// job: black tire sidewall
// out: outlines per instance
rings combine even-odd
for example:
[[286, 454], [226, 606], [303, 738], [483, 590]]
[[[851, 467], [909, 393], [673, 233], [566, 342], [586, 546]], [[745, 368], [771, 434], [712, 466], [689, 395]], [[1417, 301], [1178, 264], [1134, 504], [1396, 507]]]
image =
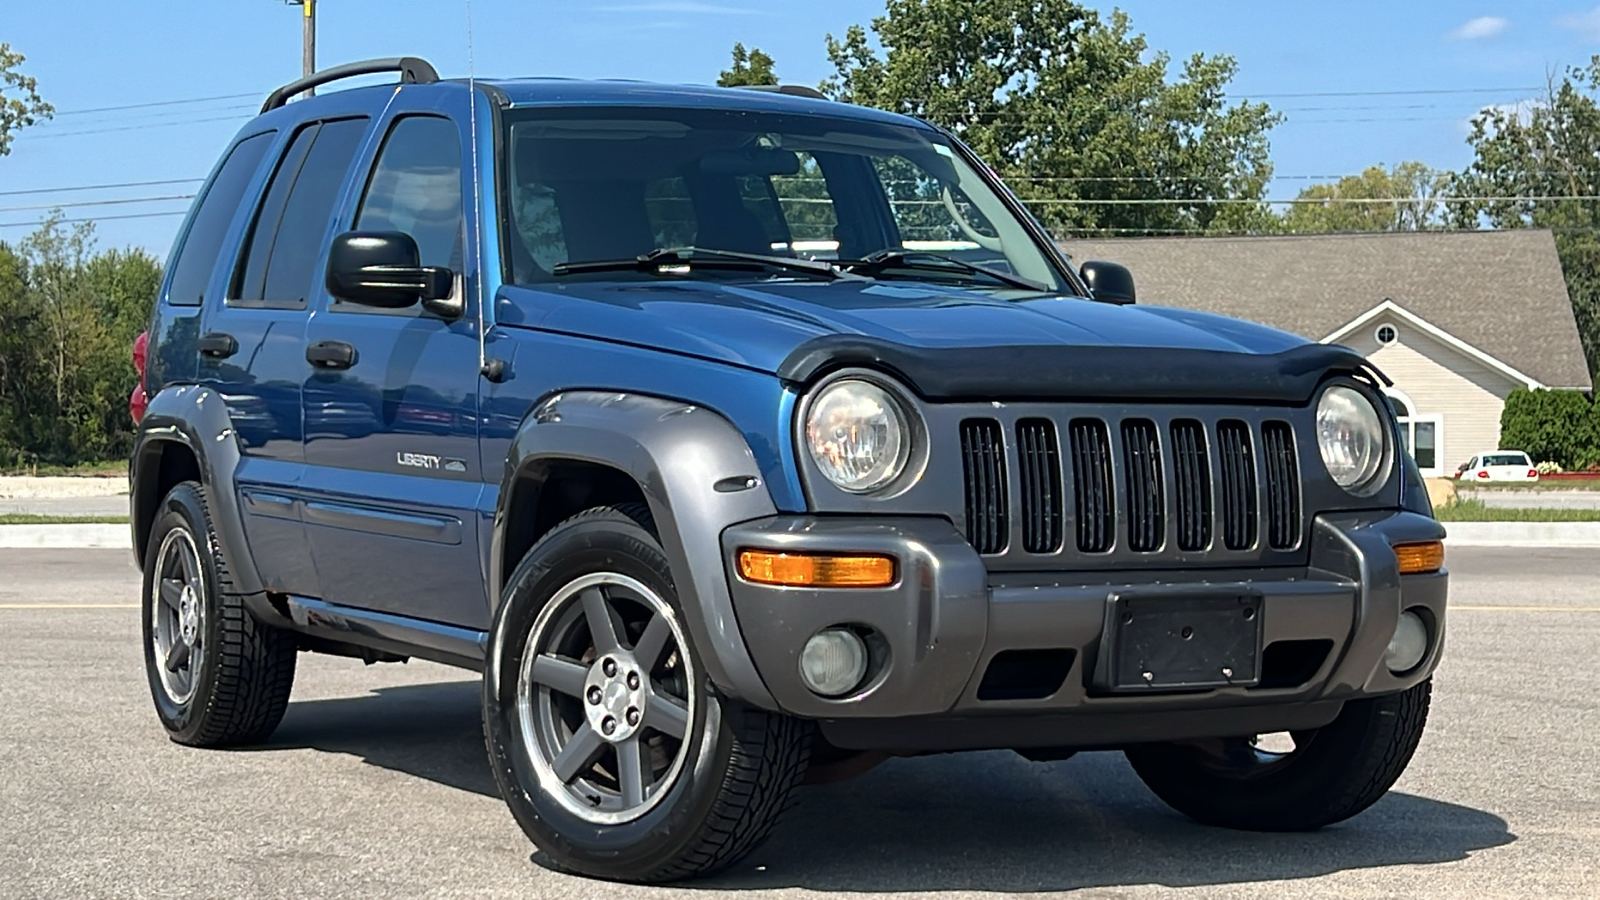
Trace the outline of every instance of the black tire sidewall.
[[[141, 609], [144, 656], [147, 677], [159, 719], [175, 741], [193, 741], [205, 725], [205, 711], [215, 690], [218, 665], [217, 653], [222, 637], [222, 613], [219, 607], [222, 585], [215, 556], [215, 542], [208, 526], [199, 486], [191, 482], [178, 485], [161, 502], [145, 553]], [[158, 603], [159, 550], [167, 535], [177, 528], [187, 529], [195, 547], [205, 588], [202, 648], [195, 676], [195, 689], [187, 702], [179, 704], [167, 696], [156, 667], [164, 662], [155, 658], [152, 607]]]
[[[687, 628], [663, 551], [651, 533], [617, 511], [581, 518], [557, 527], [528, 553], [509, 580], [493, 627], [485, 675], [484, 713], [486, 741], [495, 778], [513, 815], [536, 845], [559, 867], [613, 879], [640, 880], [678, 860], [681, 851], [695, 840], [713, 807], [727, 772], [733, 737], [727, 723], [728, 711], [712, 690]], [[585, 574], [613, 572], [635, 578], [657, 592], [675, 610], [694, 669], [695, 712], [682, 769], [666, 796], [639, 819], [614, 825], [599, 825], [577, 817], [541, 789], [526, 760], [531, 750], [524, 745], [515, 698], [525, 645], [535, 619], [558, 588]]]

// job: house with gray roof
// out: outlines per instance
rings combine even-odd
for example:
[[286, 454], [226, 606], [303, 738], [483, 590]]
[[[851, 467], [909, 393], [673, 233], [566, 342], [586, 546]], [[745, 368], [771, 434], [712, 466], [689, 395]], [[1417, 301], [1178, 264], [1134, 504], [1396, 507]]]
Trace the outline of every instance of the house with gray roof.
[[1405, 441], [1426, 475], [1449, 475], [1474, 454], [1499, 447], [1501, 413], [1506, 396], [1516, 387], [1593, 389], [1551, 232], [1531, 229], [1507, 231], [1392, 233], [1299, 236], [1142, 238], [1067, 240], [1062, 245], [1077, 264], [1094, 258], [1123, 264], [1133, 272], [1141, 304], [1190, 308], [1253, 320], [1324, 342], [1344, 344], [1362, 353], [1395, 382], [1390, 394], [1401, 419]]

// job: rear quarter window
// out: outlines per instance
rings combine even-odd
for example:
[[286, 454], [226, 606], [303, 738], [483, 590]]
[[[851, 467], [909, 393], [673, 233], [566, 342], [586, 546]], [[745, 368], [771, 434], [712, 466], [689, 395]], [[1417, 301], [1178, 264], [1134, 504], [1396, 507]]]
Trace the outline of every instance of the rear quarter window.
[[206, 289], [215, 270], [227, 230], [243, 200], [245, 192], [261, 164], [275, 132], [265, 132], [247, 138], [234, 146], [201, 196], [189, 227], [177, 249], [171, 265], [172, 274], [167, 293], [167, 303], [179, 306], [198, 306], [204, 302]]

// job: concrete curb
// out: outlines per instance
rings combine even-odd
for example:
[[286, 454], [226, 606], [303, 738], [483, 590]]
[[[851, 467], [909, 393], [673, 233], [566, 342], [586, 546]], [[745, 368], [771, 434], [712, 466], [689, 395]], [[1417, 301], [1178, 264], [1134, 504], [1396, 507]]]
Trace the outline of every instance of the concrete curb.
[[130, 528], [127, 524], [44, 524], [40, 525], [0, 525], [0, 549], [130, 549], [132, 544]]
[[1446, 542], [1448, 546], [1467, 547], [1501, 547], [1600, 548], [1600, 522], [1444, 522], [1448, 535]]

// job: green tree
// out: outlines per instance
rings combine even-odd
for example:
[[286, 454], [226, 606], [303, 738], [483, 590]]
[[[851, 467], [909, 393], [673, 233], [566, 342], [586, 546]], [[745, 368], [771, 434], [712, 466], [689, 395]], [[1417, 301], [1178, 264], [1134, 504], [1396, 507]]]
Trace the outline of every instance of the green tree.
[[1570, 68], [1558, 84], [1553, 82], [1542, 101], [1529, 105], [1486, 109], [1474, 120], [1468, 141], [1476, 155], [1471, 165], [1456, 178], [1451, 190], [1458, 199], [1450, 205], [1457, 226], [1472, 229], [1485, 222], [1495, 228], [1538, 227], [1553, 230], [1578, 326], [1592, 373], [1600, 377], [1600, 200], [1600, 153], [1600, 108], [1596, 95], [1600, 88], [1600, 59], [1597, 55], [1586, 68]]
[[732, 67], [722, 72], [717, 83], [721, 87], [733, 87], [759, 85], [775, 85], [779, 83], [774, 70], [774, 58], [762, 51], [753, 47], [748, 49], [741, 43], [736, 43], [732, 51]]
[[13, 51], [8, 43], [0, 42], [0, 156], [8, 155], [13, 134], [20, 129], [52, 116], [53, 108], [38, 95], [36, 79], [21, 74], [19, 70], [26, 57]]
[[1293, 233], [1416, 231], [1445, 225], [1445, 197], [1451, 181], [1452, 174], [1432, 169], [1420, 162], [1403, 162], [1390, 171], [1381, 166], [1368, 167], [1361, 175], [1345, 177], [1331, 184], [1314, 185], [1303, 190], [1282, 217], [1284, 230]]
[[828, 37], [828, 53], [835, 72], [821, 87], [831, 97], [919, 116], [952, 130], [993, 166], [1046, 225], [1059, 232], [1159, 233], [1194, 230], [1244, 232], [1272, 229], [1277, 220], [1262, 201], [1271, 172], [1268, 133], [1280, 119], [1266, 104], [1229, 101], [1225, 93], [1238, 68], [1232, 57], [1195, 55], [1184, 61], [1180, 77], [1169, 81], [1170, 56], [1151, 52], [1143, 36], [1132, 33], [1128, 17], [1119, 10], [1106, 19], [1072, 0], [889, 0], [886, 13], [867, 28], [852, 25], [841, 38]]
[[1502, 412], [1501, 427], [1501, 448], [1526, 451], [1536, 462], [1552, 461], [1569, 470], [1578, 470], [1600, 462], [1600, 412], [1582, 393], [1575, 391], [1530, 390], [1520, 387], [1508, 396]]

